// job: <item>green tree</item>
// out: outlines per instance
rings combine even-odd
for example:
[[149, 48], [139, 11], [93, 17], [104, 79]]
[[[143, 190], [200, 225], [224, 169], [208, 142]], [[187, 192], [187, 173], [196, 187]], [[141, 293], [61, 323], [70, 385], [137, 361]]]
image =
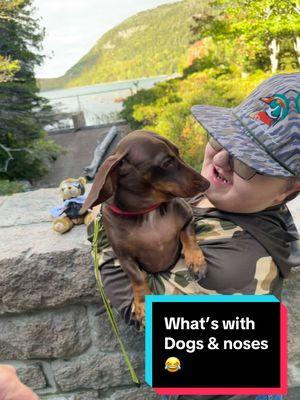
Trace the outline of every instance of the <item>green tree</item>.
[[8, 81], [12, 79], [14, 75], [19, 69], [19, 62], [15, 60], [16, 61], [10, 61], [10, 59], [6, 57], [0, 56], [0, 83]]
[[39, 21], [32, 16], [33, 11], [32, 0], [0, 0], [0, 122], [0, 179], [27, 179], [31, 181], [42, 176], [48, 169], [47, 163], [50, 159], [55, 157], [60, 148], [52, 142], [46, 139], [46, 134], [42, 127], [48, 122], [51, 109], [48, 105], [46, 100], [38, 96], [38, 90], [34, 76], [34, 67], [41, 64], [43, 57], [40, 53], [42, 40], [44, 36], [44, 30], [39, 27]]
[[275, 73], [277, 69], [296, 68], [300, 65], [300, 4], [298, 0], [216, 0], [212, 4], [214, 8], [194, 17], [195, 25], [191, 28], [198, 39], [210, 37], [217, 43], [221, 45], [224, 52], [231, 52], [234, 47], [234, 61], [242, 66], [247, 72], [258, 68], [264, 70], [270, 69]]

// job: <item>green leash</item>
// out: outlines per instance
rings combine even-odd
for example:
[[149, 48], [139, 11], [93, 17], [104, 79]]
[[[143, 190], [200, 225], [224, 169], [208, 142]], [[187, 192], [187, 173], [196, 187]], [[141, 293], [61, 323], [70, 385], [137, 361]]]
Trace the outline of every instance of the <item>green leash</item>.
[[135, 385], [140, 386], [140, 382], [137, 376], [127, 353], [123, 342], [121, 336], [120, 331], [118, 327], [117, 322], [108, 298], [105, 292], [99, 270], [98, 243], [99, 232], [104, 229], [103, 225], [102, 204], [101, 204], [98, 216], [94, 221], [94, 229], [93, 242], [92, 246], [94, 259], [94, 271], [98, 287], [103, 303], [105, 307], [112, 327], [118, 341], [120, 345], [123, 355], [128, 367], [133, 381]]

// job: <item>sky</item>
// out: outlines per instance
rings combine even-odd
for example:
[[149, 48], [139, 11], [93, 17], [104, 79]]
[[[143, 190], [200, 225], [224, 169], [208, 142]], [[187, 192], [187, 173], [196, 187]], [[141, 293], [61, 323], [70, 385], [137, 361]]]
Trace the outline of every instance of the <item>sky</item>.
[[33, 4], [36, 8], [36, 16], [41, 18], [40, 25], [46, 28], [46, 35], [43, 44], [43, 52], [47, 57], [42, 66], [36, 69], [36, 77], [41, 78], [48, 78], [61, 76], [71, 67], [84, 55], [85, 55], [103, 34], [127, 18], [141, 11], [156, 7], [162, 4], [172, 3], [177, 0], [50, 0], [34, 0]]

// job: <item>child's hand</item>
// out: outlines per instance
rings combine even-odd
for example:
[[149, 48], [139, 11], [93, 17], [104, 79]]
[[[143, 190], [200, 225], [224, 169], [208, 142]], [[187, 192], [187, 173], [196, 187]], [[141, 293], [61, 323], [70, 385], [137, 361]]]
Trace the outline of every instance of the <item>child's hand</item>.
[[32, 390], [23, 384], [19, 379], [16, 373], [16, 369], [11, 366], [7, 365], [0, 365], [0, 400], [39, 400], [38, 396], [32, 392]]

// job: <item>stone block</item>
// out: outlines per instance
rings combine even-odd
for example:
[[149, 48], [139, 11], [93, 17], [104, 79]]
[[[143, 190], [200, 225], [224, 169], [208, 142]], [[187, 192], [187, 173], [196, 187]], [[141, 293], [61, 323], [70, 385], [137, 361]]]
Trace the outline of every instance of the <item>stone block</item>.
[[50, 395], [40, 396], [41, 400], [96, 400], [100, 399], [97, 392], [95, 391], [84, 391], [86, 392], [81, 392], [70, 394], [54, 395]]
[[151, 400], [161, 400], [162, 396], [157, 395], [150, 387], [146, 386], [143, 386], [139, 388], [126, 389], [122, 390], [116, 390], [111, 396], [106, 399], [109, 400], [121, 400], [119, 399], [126, 400], [146, 400], [144, 399]]
[[[131, 377], [122, 354], [118, 353], [108, 353], [106, 354], [95, 351], [95, 354], [86, 354], [80, 357], [67, 361], [57, 360], [52, 363], [52, 367], [54, 374], [55, 380], [59, 388], [63, 391], [73, 391], [77, 389], [95, 389], [106, 390], [111, 387], [123, 386], [131, 384]], [[144, 361], [143, 354], [132, 354], [130, 357], [133, 365], [140, 379], [143, 379], [143, 367]]]
[[24, 364], [24, 365], [17, 367], [17, 373], [20, 379], [24, 384], [28, 386], [34, 390], [40, 389], [44, 389], [47, 385], [46, 379], [43, 372], [41, 365], [37, 364], [28, 365]]
[[[106, 311], [100, 315], [96, 315], [97, 308], [93, 306], [89, 306], [89, 318], [91, 329], [91, 334], [94, 345], [102, 352], [107, 351], [120, 351], [120, 346], [113, 331]], [[132, 352], [144, 352], [144, 344], [145, 338], [143, 332], [137, 332], [133, 326], [129, 326], [125, 324], [121, 317], [115, 314], [123, 342], [127, 351]]]
[[[8, 227], [16, 225], [23, 225], [34, 224], [49, 221], [51, 220], [51, 218], [49, 210], [62, 202], [58, 189], [50, 189], [42, 189], [35, 191], [30, 191], [23, 193], [17, 193], [11, 196], [6, 196], [0, 197], [0, 204], [1, 208], [0, 217], [0, 227]], [[2, 198], [5, 201], [1, 201]]]
[[[18, 313], [45, 308], [89, 301], [100, 302], [95, 282], [93, 271], [93, 263], [89, 247], [84, 249], [74, 248], [74, 247], [64, 251], [58, 251], [55, 244], [53, 237], [52, 240], [48, 240], [49, 248], [47, 253], [43, 253], [27, 254], [26, 252], [14, 258], [13, 243], [11, 243], [11, 257], [9, 258], [0, 260], [0, 315], [6, 313]], [[31, 241], [39, 241], [39, 236], [45, 233], [40, 230], [34, 231], [35, 227], [31, 233]], [[31, 229], [27, 228], [22, 234], [28, 235]], [[22, 235], [15, 240], [22, 240]], [[49, 231], [46, 236], [49, 236]], [[23, 229], [18, 227], [16, 229]]]
[[74, 395], [70, 395], [66, 394], [67, 395], [63, 395], [55, 394], [57, 395], [45, 396], [40, 396], [40, 399], [43, 400], [74, 400]]
[[99, 397], [97, 392], [93, 391], [88, 391], [90, 392], [84, 392], [75, 394], [74, 396], [74, 400], [97, 400], [101, 397]]
[[285, 397], [283, 398], [286, 400], [299, 400], [300, 398], [300, 387], [296, 387], [294, 388], [290, 388], [288, 391], [288, 395]]
[[10, 196], [1, 196], [0, 199], [0, 206], [7, 200], [8, 200]]
[[85, 307], [79, 306], [60, 310], [55, 310], [47, 312], [41, 312], [29, 315], [4, 317], [0, 318], [0, 359], [5, 360], [11, 360], [16, 359], [20, 360], [41, 358], [39, 359], [51, 358], [70, 357], [81, 353], [89, 347], [91, 342], [88, 320]]
[[8, 197], [0, 197], [0, 314], [7, 313], [19, 313], [47, 307], [54, 307], [81, 302], [91, 299], [94, 303], [99, 301], [94, 277], [90, 243], [86, 239], [86, 225], [75, 226], [71, 231], [63, 235], [55, 233], [51, 228], [52, 218], [49, 213], [51, 208], [62, 203], [57, 189], [41, 189], [36, 191], [15, 194]]

